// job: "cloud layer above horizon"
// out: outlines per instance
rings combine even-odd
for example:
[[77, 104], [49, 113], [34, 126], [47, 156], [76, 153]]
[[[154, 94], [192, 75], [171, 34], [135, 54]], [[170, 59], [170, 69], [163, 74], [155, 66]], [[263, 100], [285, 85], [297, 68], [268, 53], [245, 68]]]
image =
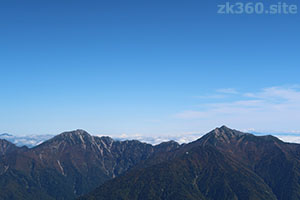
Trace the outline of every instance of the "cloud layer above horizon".
[[261, 132], [299, 132], [300, 110], [300, 87], [297, 85], [291, 86], [272, 87], [264, 88], [258, 91], [252, 91], [240, 92], [233, 88], [220, 89], [215, 92], [214, 93], [198, 97], [198, 98], [205, 99], [203, 104], [194, 105], [193, 109], [185, 110], [175, 114], [173, 118], [193, 122], [193, 124], [202, 124], [206, 122], [213, 121], [220, 122], [220, 124], [225, 124], [240, 129], [253, 130]]

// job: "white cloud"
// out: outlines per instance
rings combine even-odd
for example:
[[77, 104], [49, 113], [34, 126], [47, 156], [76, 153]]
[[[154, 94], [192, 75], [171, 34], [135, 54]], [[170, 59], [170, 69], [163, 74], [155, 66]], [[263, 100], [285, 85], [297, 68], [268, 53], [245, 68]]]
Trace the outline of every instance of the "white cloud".
[[227, 97], [227, 95], [221, 94], [214, 94], [212, 95], [208, 95], [196, 96], [196, 98], [201, 99], [223, 99]]
[[238, 91], [236, 89], [232, 88], [225, 88], [217, 90], [218, 93], [231, 94], [238, 94]]
[[[194, 134], [189, 133], [185, 133], [185, 134], [174, 135], [156, 136], [151, 136], [133, 135], [128, 135], [124, 134], [122, 137], [118, 137], [110, 136], [116, 140], [124, 141], [125, 140], [138, 140], [142, 142], [148, 143], [154, 145], [161, 144], [159, 143], [166, 142], [172, 140], [177, 142], [180, 144], [184, 143], [188, 143], [196, 140], [203, 136], [203, 134], [198, 134], [192, 133]], [[124, 137], [125, 135], [127, 136], [125, 137]]]
[[284, 136], [286, 135], [280, 135], [278, 136], [274, 135], [277, 137], [281, 140], [286, 142], [293, 143], [300, 143], [300, 136], [298, 135], [299, 136], [295, 135], [297, 136], [288, 135]]
[[[174, 136], [169, 135], [167, 136], [144, 136], [136, 134], [134, 135], [130, 135], [124, 134], [120, 137], [116, 137], [110, 136], [116, 140], [124, 141], [125, 140], [137, 140], [154, 145], [155, 145], [172, 140], [178, 142], [179, 144], [188, 143], [192, 142], [202, 137], [205, 134], [197, 133], [184, 133]], [[300, 143], [300, 134], [287, 133], [283, 134], [275, 133], [257, 133], [254, 135], [272, 135], [280, 139], [285, 142], [296, 143]], [[254, 128], [249, 130], [243, 130], [243, 132], [249, 133], [254, 132]]]
[[18, 146], [24, 146], [33, 147], [40, 144], [41, 143], [55, 136], [51, 135], [37, 135], [19, 136], [15, 136], [11, 135], [1, 134], [0, 137], [0, 139], [5, 139], [17, 145]]
[[266, 129], [267, 126], [271, 130], [283, 130], [287, 132], [299, 129], [300, 113], [300, 90], [296, 87], [271, 87], [269, 88], [265, 88], [257, 92], [242, 93], [235, 95], [235, 100], [229, 100], [227, 99], [222, 102], [216, 103], [205, 103], [201, 105], [201, 109], [186, 110], [175, 114], [175, 118], [185, 120], [199, 120], [199, 125], [206, 121], [214, 121], [218, 124], [225, 124], [237, 128], [246, 129], [248, 126], [256, 129]]
[[[108, 136], [111, 137], [115, 140], [123, 141], [128, 140], [137, 140], [150, 144], [155, 145], [172, 140], [178, 142], [179, 144], [188, 143], [192, 142], [202, 137], [205, 134], [201, 133], [188, 132], [175, 135], [170, 135], [154, 136], [156, 135], [149, 136], [145, 136], [138, 134], [123, 134], [116, 136], [111, 136], [113, 135]], [[10, 141], [20, 146], [27, 145], [25, 146], [32, 147], [38, 145], [45, 141], [49, 139], [54, 136], [48, 135], [41, 135], [37, 136], [21, 136], [23, 137], [10, 136], [9, 142]], [[285, 142], [296, 143], [300, 143], [300, 131], [295, 131], [288, 133], [272, 133], [268, 132], [262, 133], [258, 133], [255, 129], [251, 128], [252, 129], [245, 129], [241, 131], [245, 132], [249, 132], [251, 133], [256, 132], [255, 135], [273, 135]], [[101, 137], [104, 135], [97, 135], [95, 136]]]
[[239, 94], [239, 93], [236, 89], [232, 88], [225, 88], [221, 89], [217, 89], [215, 94], [210, 94], [198, 96], [195, 96], [200, 99], [222, 99], [226, 98], [230, 96]]

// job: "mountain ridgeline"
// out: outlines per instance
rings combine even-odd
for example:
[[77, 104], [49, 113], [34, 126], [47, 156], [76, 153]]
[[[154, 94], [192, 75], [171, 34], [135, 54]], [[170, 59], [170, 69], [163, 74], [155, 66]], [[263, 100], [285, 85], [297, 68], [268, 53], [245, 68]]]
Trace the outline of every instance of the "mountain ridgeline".
[[169, 142], [154, 146], [134, 140], [132, 141], [115, 141], [109, 137], [95, 137], [82, 130], [77, 130], [70, 132], [65, 132], [31, 149], [25, 147], [20, 148], [5, 140], [0, 140], [0, 153], [1, 157], [0, 164], [0, 199], [20, 199], [24, 200], [29, 199], [73, 199], [89, 192], [106, 181], [118, 176], [131, 168], [141, 161], [149, 158], [159, 152], [163, 152], [170, 151], [179, 147], [179, 143]]
[[5, 140], [0, 140], [0, 199], [6, 200], [31, 199], [40, 199], [51, 200], [55, 199], [106, 200], [195, 200], [235, 199], [250, 200], [292, 200], [300, 199], [300, 144], [285, 143], [273, 136], [258, 136], [233, 130], [223, 126], [210, 132], [194, 142], [180, 145], [173, 141], [162, 143], [155, 146], [134, 140], [130, 141], [116, 141], [108, 137], [95, 137], [82, 130], [66, 132], [56, 136], [33, 148], [19, 147]]
[[212, 131], [196, 141], [182, 146], [172, 151], [162, 153], [154, 156], [122, 175], [114, 179], [108, 181], [89, 194], [81, 198], [81, 200], [108, 200], [112, 199], [133, 200], [146, 200], [150, 199], [161, 200], [213, 200], [217, 199], [228, 200], [293, 200], [300, 199], [300, 145], [285, 143], [272, 136], [255, 136], [251, 134], [243, 133], [223, 126]]

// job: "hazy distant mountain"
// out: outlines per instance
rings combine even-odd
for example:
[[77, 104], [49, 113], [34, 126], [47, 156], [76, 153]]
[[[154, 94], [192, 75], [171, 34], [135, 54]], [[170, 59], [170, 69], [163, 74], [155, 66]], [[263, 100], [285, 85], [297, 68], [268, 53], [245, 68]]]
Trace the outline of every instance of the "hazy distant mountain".
[[248, 199], [259, 200], [274, 199], [283, 200], [300, 199], [300, 145], [285, 143], [278, 139], [272, 136], [255, 136], [251, 134], [243, 133], [223, 126], [212, 131], [196, 141], [183, 146], [173, 151], [161, 153], [154, 156], [122, 175], [103, 184], [93, 192], [80, 199], [90, 199], [109, 200], [113, 199], [132, 200], [146, 200], [150, 199], [163, 200], [178, 200], [187, 199], [191, 200], [236, 199]]
[[106, 181], [115, 177], [123, 173], [139, 163], [158, 153], [170, 151], [179, 147], [179, 144], [172, 142], [165, 143], [155, 146], [137, 141], [115, 141], [108, 137], [94, 137], [82, 130], [77, 130], [70, 132], [65, 132], [31, 149], [17, 147], [11, 143], [3, 140], [0, 148], [2, 155], [0, 166], [0, 199], [62, 199], [73, 199], [90, 191]]
[[38, 135], [20, 136], [16, 136], [6, 133], [2, 134], [0, 134], [0, 139], [4, 139], [8, 141], [9, 141], [17, 146], [22, 147], [22, 146], [26, 146], [30, 148], [36, 146], [49, 139], [53, 137], [53, 135]]

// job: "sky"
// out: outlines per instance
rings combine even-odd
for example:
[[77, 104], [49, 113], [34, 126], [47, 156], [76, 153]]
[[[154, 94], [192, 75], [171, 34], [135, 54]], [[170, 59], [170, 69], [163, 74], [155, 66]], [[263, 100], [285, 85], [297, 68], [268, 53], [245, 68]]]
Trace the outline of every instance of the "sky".
[[[170, 136], [200, 133], [204, 133], [223, 125], [240, 130], [275, 133], [300, 133], [300, 55], [300, 18], [299, 13], [295, 15], [225, 15], [217, 14], [217, 5], [227, 1], [205, 0], [163, 0], [98, 0], [82, 1], [74, 0], [28, 1], [2, 0], [0, 4], [0, 133], [10, 133], [15, 135], [38, 134], [57, 134], [67, 130], [83, 129], [93, 134], [113, 135], [122, 137], [130, 135], [153, 136]], [[299, 4], [299, 1], [289, 0], [286, 2]], [[267, 4], [271, 1], [261, 1]]]

